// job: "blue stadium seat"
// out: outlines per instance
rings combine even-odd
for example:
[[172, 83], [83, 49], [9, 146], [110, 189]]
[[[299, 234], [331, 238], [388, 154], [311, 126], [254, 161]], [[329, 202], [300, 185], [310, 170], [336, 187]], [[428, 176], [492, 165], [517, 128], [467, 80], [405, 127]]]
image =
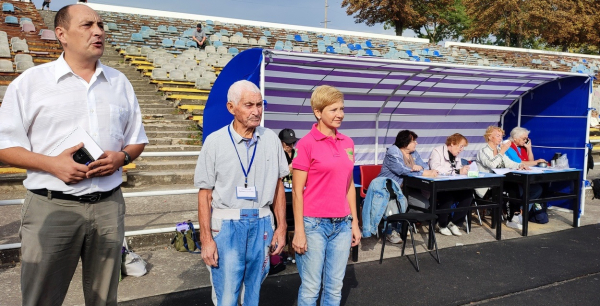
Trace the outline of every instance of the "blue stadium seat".
[[196, 42], [192, 40], [190, 40], [186, 42], [186, 47], [196, 47], [196, 48], [198, 47]]
[[173, 41], [170, 39], [166, 38], [164, 39], [163, 39], [161, 44], [163, 48], [164, 47], [167, 48], [173, 47]]
[[294, 48], [293, 47], [293, 45], [291, 41], [286, 41], [284, 45], [284, 47]]
[[374, 48], [371, 41], [367, 40], [366, 42], [365, 40], [365, 43], [368, 48]]
[[178, 32], [178, 31], [177, 27], [173, 26], [169, 26], [168, 28], [168, 32], [173, 34], [177, 34]]
[[405, 51], [406, 53], [409, 57], [413, 57], [413, 54], [411, 50], [407, 50]]
[[[207, 25], [204, 27], [202, 28], [204, 29], [206, 34], [214, 33], [212, 32], [214, 31], [212, 26], [211, 25]], [[192, 30], [193, 32], [193, 29]]]
[[341, 44], [346, 43], [344, 39], [340, 36], [337, 37], [337, 42]]
[[424, 62], [430, 62], [432, 61], [428, 58], [426, 58], [425, 57]]
[[390, 47], [394, 47], [395, 46], [393, 41], [389, 41], [391, 42], [388, 42], [387, 46]]
[[219, 33], [224, 36], [229, 36], [229, 31], [225, 29], [221, 29]]
[[301, 37], [301, 35], [297, 34], [294, 36], [294, 40], [298, 42], [302, 42], [303, 41]]
[[374, 56], [373, 52], [371, 51], [373, 50], [367, 49], [365, 51], [366, 55], [370, 56]]
[[10, 3], [2, 3], [2, 8], [3, 12], [13, 12], [13, 13], [15, 12], [14, 5]]
[[148, 26], [141, 26], [140, 32], [143, 31], [151, 30], [150, 29], [150, 27]]
[[276, 44], [274, 47], [275, 51], [276, 50], [282, 51], [284, 47], [283, 44]]
[[433, 51], [433, 55], [438, 57], [442, 57], [442, 56], [439, 51], [435, 50]]
[[264, 30], [263, 32], [264, 36], [269, 37], [273, 36], [272, 35], [270, 31], [268, 30]]
[[142, 42], [144, 42], [144, 38], [143, 38], [142, 34], [138, 33], [132, 33], [131, 36], [131, 41]]
[[355, 50], [359, 50], [363, 49], [361, 45], [357, 43], [355, 45], [354, 43], [354, 48]]
[[143, 39], [149, 39], [150, 37], [150, 32], [146, 30], [147, 31], [140, 31], [139, 34], [141, 34]]
[[216, 41], [211, 44], [216, 48], [221, 47], [219, 46], [223, 46], [223, 43], [220, 41]]
[[228, 53], [234, 55], [234, 56], [238, 54], [239, 54], [239, 50], [237, 48], [233, 47], [231, 47], [230, 49], [229, 47]]
[[307, 42], [311, 41], [310, 40], [310, 39], [307, 34], [303, 34], [301, 35], [302, 41]]
[[205, 21], [206, 25], [212, 25], [210, 26], [214, 25], [214, 22], [212, 20], [207, 20]]
[[22, 22], [26, 21], [32, 22], [32, 19], [27, 17], [21, 17], [20, 19], [20, 23], [24, 23]]
[[181, 49], [185, 49], [189, 48], [187, 47], [185, 42], [186, 41], [179, 39], [175, 41], [174, 46], [176, 48]]
[[326, 51], [326, 47], [323, 45], [319, 45], [317, 49], [318, 52], [325, 53]]
[[165, 25], [159, 25], [157, 29], [157, 32], [162, 33], [167, 33], [169, 32], [167, 26]]
[[329, 53], [335, 54], [336, 52], [334, 48], [335, 47], [329, 46], [326, 48], [326, 52]]
[[351, 51], [355, 51], [356, 50], [354, 44], [349, 44], [347, 45], [349, 50]]
[[243, 37], [243, 33], [239, 32], [235, 33], [235, 36]]
[[7, 16], [5, 19], [5, 23], [8, 24], [19, 24], [17, 17], [11, 16]]
[[325, 41], [323, 40], [318, 40], [317, 42], [317, 46], [325, 46]]
[[192, 29], [188, 29], [184, 31], [182, 37], [191, 37], [193, 35], [193, 31]]
[[117, 23], [114, 23], [110, 22], [112, 23], [107, 23], [108, 29], [111, 31], [117, 31], [118, 29], [117, 25], [115, 24]]

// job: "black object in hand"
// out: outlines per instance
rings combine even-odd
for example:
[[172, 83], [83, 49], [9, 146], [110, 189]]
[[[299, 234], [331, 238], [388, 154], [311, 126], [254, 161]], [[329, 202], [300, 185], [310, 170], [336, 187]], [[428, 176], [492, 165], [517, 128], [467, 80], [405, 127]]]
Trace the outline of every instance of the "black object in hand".
[[84, 147], [82, 147], [73, 154], [73, 160], [78, 163], [80, 164], [89, 165], [92, 161], [93, 163], [94, 159]]

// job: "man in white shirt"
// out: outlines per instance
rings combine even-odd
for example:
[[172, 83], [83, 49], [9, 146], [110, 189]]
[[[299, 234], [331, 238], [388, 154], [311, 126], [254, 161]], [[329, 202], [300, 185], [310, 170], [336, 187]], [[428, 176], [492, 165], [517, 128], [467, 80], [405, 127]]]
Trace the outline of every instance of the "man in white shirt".
[[[0, 162], [27, 169], [27, 178], [23, 184], [28, 190], [22, 210], [20, 234], [22, 245], [21, 285], [23, 305], [61, 305], [80, 258], [82, 263], [85, 305], [116, 305], [121, 258], [121, 248], [124, 237], [124, 200], [120, 189], [122, 167], [139, 156], [148, 142], [142, 123], [140, 109], [131, 84], [121, 72], [101, 64], [99, 60], [103, 53], [105, 36], [102, 21], [98, 14], [86, 5], [76, 4], [61, 8], [55, 18], [55, 33], [64, 50], [60, 58], [55, 61], [28, 69], [9, 85], [0, 112]], [[50, 152], [77, 127], [86, 131], [105, 153], [98, 159], [86, 165], [74, 162], [73, 154], [82, 147], [81, 143], [55, 156]]]

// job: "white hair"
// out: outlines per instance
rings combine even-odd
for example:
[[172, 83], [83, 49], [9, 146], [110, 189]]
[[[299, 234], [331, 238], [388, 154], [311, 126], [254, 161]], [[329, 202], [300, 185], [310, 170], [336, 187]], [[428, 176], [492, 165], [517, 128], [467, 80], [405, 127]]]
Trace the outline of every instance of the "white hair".
[[527, 135], [531, 132], [530, 131], [524, 128], [520, 127], [516, 127], [511, 130], [510, 135], [511, 139], [516, 139], [520, 136], [523, 135]]
[[241, 98], [244, 91], [248, 91], [252, 93], [256, 93], [261, 94], [260, 89], [253, 83], [249, 81], [245, 80], [240, 80], [232, 84], [229, 89], [227, 94], [227, 98], [228, 102], [232, 102], [236, 106], [241, 99]]

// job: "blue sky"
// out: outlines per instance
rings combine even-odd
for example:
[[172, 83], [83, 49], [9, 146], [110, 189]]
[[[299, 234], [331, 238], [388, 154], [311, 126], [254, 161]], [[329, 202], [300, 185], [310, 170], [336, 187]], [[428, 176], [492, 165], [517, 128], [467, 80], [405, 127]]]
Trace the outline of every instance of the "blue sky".
[[[305, 0], [301, 1], [285, 0], [215, 0], [209, 1], [187, 0], [102, 0], [98, 1], [88, 0], [96, 3], [152, 9], [224, 17], [306, 26], [321, 27], [324, 19], [324, 6], [325, 0]], [[394, 30], [384, 30], [382, 23], [371, 27], [362, 24], [356, 24], [351, 16], [346, 15], [345, 9], [341, 8], [341, 0], [328, 0], [328, 20], [332, 22], [328, 24], [328, 28], [382, 34], [394, 35]], [[65, 5], [74, 3], [74, 0], [54, 0], [51, 4], [51, 9], [56, 10]], [[405, 31], [404, 36], [416, 37], [412, 31]], [[43, 0], [34, 0], [35, 4], [40, 7]]]

